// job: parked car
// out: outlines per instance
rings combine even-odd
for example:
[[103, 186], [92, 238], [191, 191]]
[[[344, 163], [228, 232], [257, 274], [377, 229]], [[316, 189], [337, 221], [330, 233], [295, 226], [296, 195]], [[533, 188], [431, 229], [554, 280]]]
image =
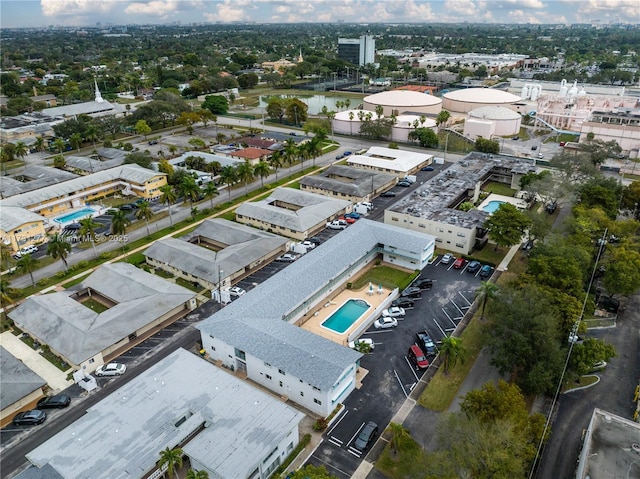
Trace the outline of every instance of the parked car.
[[424, 278], [420, 278], [412, 283], [412, 287], [420, 288], [422, 290], [431, 289], [431, 288], [433, 284], [433, 280], [432, 279]]
[[539, 154], [537, 155], [538, 159], [543, 159], [544, 157], [545, 156], [541, 153], [537, 153]]
[[405, 315], [405, 311], [403, 308], [399, 307], [390, 307], [382, 311], [382, 315], [385, 317], [400, 317]]
[[566, 142], [561, 142], [560, 141], [559, 146], [564, 147], [566, 144]]
[[360, 350], [361, 345], [367, 345], [365, 346], [372, 350], [375, 348], [375, 344], [371, 338], [361, 338], [354, 341], [349, 342], [349, 347], [353, 349]]
[[441, 263], [443, 264], [447, 264], [451, 263], [451, 261], [455, 260], [455, 258], [452, 254], [448, 253], [445, 253], [441, 259]]
[[413, 308], [415, 303], [412, 299], [405, 297], [399, 297], [391, 303], [392, 308], [393, 307], [400, 307], [405, 309], [408, 308]]
[[29, 245], [19, 250], [20, 257], [21, 256], [28, 254], [32, 254], [38, 251], [38, 247], [35, 245]]
[[398, 195], [395, 192], [391, 191], [386, 191], [381, 194], [380, 197], [395, 197]]
[[482, 266], [480, 262], [475, 260], [470, 262], [467, 268], [467, 272], [470, 273], [474, 274], [478, 272]]
[[147, 143], [150, 145], [154, 145], [158, 144], [158, 141], [156, 140], [151, 140]]
[[533, 145], [531, 148], [532, 151], [538, 150], [536, 149], [538, 148], [537, 145]]
[[402, 180], [397, 183], [397, 186], [404, 187], [409, 187], [413, 184], [411, 182], [403, 180]]
[[483, 265], [480, 270], [479, 275], [479, 276], [484, 278], [487, 277], [491, 276], [493, 269], [490, 265]]
[[135, 208], [130, 204], [124, 204], [119, 207], [120, 210], [125, 211], [131, 211]]
[[341, 154], [337, 155], [336, 155], [335, 159], [338, 160], [342, 159], [345, 156]]
[[437, 355], [437, 349], [433, 340], [427, 332], [423, 331], [424, 332], [417, 332], [416, 335], [417, 341], [423, 351], [428, 355]]
[[308, 241], [316, 245], [316, 246], [321, 244], [322, 242], [322, 241], [319, 237], [315, 236], [314, 236], [310, 238], [309, 237]]
[[296, 261], [298, 257], [295, 255], [290, 253], [286, 253], [276, 258], [276, 261], [281, 262], [292, 262]]
[[465, 266], [466, 262], [466, 261], [464, 258], [460, 257], [461, 258], [457, 258], [454, 263], [453, 266], [454, 269], [461, 269]]
[[353, 224], [357, 221], [355, 218], [344, 215], [342, 216], [340, 216], [338, 220], [340, 221], [344, 221], [348, 224]]
[[527, 240], [526, 242], [522, 243], [521, 248], [524, 251], [528, 251], [532, 249], [534, 245], [534, 244], [533, 240]]
[[118, 210], [111, 208], [112, 209], [108, 209], [104, 214], [106, 215], [113, 216]]
[[414, 287], [407, 287], [401, 294], [402, 297], [416, 298], [421, 298], [422, 291], [420, 288]]
[[434, 168], [431, 166], [426, 166], [421, 168], [421, 171], [434, 171]]
[[602, 370], [607, 366], [607, 362], [602, 360], [595, 362], [592, 366], [591, 371], [598, 371]]
[[42, 399], [38, 401], [37, 405], [37, 409], [56, 408], [63, 408], [68, 407], [71, 401], [70, 396], [63, 394], [58, 394], [60, 395], [49, 396]]
[[245, 294], [246, 294], [246, 292], [243, 288], [236, 286], [234, 286], [229, 289], [230, 296], [231, 295], [232, 296], [239, 297]]
[[100, 367], [95, 370], [95, 375], [99, 377], [108, 376], [120, 376], [126, 372], [126, 365], [119, 363], [109, 363]]
[[359, 219], [361, 216], [360, 214], [354, 211], [355, 212], [346, 213], [344, 216], [347, 218]]
[[317, 245], [313, 242], [309, 240], [306, 240], [302, 242], [301, 245], [308, 249], [314, 249], [316, 246]]
[[412, 363], [419, 369], [426, 369], [429, 365], [428, 359], [424, 353], [418, 345], [414, 343], [409, 349], [407, 355]]
[[557, 203], [554, 201], [555, 202], [550, 202], [545, 205], [545, 210], [547, 213], [552, 214], [554, 213], [557, 207]]
[[334, 221], [327, 223], [326, 226], [327, 228], [335, 230], [342, 230], [346, 229], [347, 225], [346, 221], [342, 220], [334, 220]]
[[46, 414], [44, 411], [37, 409], [26, 411], [18, 413], [13, 419], [13, 423], [16, 425], [35, 425], [42, 424], [46, 419]]
[[346, 156], [344, 157], [352, 155], [352, 152], [348, 150], [344, 152], [344, 156]]
[[514, 140], [519, 140], [519, 136], [515, 136], [511, 139]]
[[387, 329], [397, 327], [398, 323], [396, 318], [384, 317], [379, 317], [374, 323], [375, 330], [376, 329]]
[[376, 423], [369, 421], [362, 429], [358, 435], [354, 443], [355, 448], [360, 451], [364, 451], [373, 440], [378, 431], [378, 427]]

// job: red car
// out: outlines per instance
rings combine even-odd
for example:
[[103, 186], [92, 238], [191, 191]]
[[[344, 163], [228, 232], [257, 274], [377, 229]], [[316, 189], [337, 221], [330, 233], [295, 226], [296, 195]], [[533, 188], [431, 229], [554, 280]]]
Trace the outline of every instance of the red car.
[[352, 224], [356, 222], [356, 219], [355, 219], [351, 217], [340, 216], [339, 219], [347, 222], [347, 224]]
[[454, 263], [453, 266], [453, 268], [458, 269], [460, 269], [464, 267], [466, 263], [466, 260], [463, 258], [457, 258]]

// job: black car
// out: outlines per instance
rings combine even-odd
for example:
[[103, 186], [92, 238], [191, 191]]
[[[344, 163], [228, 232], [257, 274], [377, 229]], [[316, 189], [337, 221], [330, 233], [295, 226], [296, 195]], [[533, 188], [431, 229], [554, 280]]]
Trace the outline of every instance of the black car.
[[407, 297], [417, 299], [421, 298], [421, 289], [416, 287], [407, 287], [401, 294], [402, 297]]
[[309, 241], [317, 246], [321, 244], [322, 242], [322, 241], [319, 237], [315, 236], [312, 237], [307, 240]]
[[391, 191], [386, 191], [381, 194], [380, 197], [395, 197], [398, 195], [395, 192]]
[[360, 432], [354, 443], [354, 447], [360, 451], [364, 451], [367, 447], [372, 441], [377, 433], [378, 427], [376, 423], [369, 421]]
[[405, 309], [409, 308], [413, 308], [415, 304], [413, 300], [407, 297], [400, 297], [392, 302], [391, 305], [393, 307], [400, 307]]
[[482, 266], [480, 262], [474, 260], [469, 263], [467, 267], [467, 272], [470, 273], [474, 274], [478, 272]]
[[46, 413], [44, 411], [37, 409], [27, 411], [18, 413], [13, 420], [14, 425], [36, 425], [41, 424], [45, 421], [46, 417]]
[[434, 342], [430, 336], [426, 331], [416, 332], [416, 338], [419, 346], [428, 356], [432, 356], [437, 354], [437, 349]]
[[417, 280], [410, 286], [423, 290], [427, 289], [431, 289], [433, 284], [433, 280], [431, 279], [426, 278], [422, 278]]
[[64, 408], [70, 405], [71, 399], [68, 395], [61, 394], [57, 395], [46, 397], [37, 402], [37, 409], [56, 408]]
[[397, 184], [397, 186], [404, 187], [409, 187], [413, 184], [407, 181], [399, 181]]
[[131, 211], [135, 208], [130, 204], [124, 204], [119, 207], [120, 210], [125, 211]]
[[426, 166], [421, 168], [421, 171], [434, 171], [434, 168], [431, 166]]

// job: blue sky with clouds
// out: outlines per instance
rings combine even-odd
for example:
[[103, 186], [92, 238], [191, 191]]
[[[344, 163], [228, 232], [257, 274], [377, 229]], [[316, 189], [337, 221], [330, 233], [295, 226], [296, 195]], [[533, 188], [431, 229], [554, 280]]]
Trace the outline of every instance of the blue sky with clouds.
[[387, 0], [0, 0], [0, 26], [4, 28], [19, 27], [37, 27], [50, 25], [67, 26], [92, 26], [99, 22], [103, 24], [159, 24], [179, 21], [183, 23], [250, 21], [262, 23], [317, 22], [333, 23], [339, 21], [360, 23], [429, 22], [459, 22], [556, 24], [561, 23], [640, 23], [640, 0]]

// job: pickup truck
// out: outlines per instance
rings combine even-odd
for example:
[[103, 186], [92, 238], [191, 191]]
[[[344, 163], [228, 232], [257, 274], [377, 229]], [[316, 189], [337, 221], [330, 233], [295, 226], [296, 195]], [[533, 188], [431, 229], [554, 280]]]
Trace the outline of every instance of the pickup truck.
[[334, 221], [327, 223], [326, 226], [327, 228], [335, 230], [342, 230], [346, 229], [347, 225], [347, 222], [343, 220], [334, 220]]

